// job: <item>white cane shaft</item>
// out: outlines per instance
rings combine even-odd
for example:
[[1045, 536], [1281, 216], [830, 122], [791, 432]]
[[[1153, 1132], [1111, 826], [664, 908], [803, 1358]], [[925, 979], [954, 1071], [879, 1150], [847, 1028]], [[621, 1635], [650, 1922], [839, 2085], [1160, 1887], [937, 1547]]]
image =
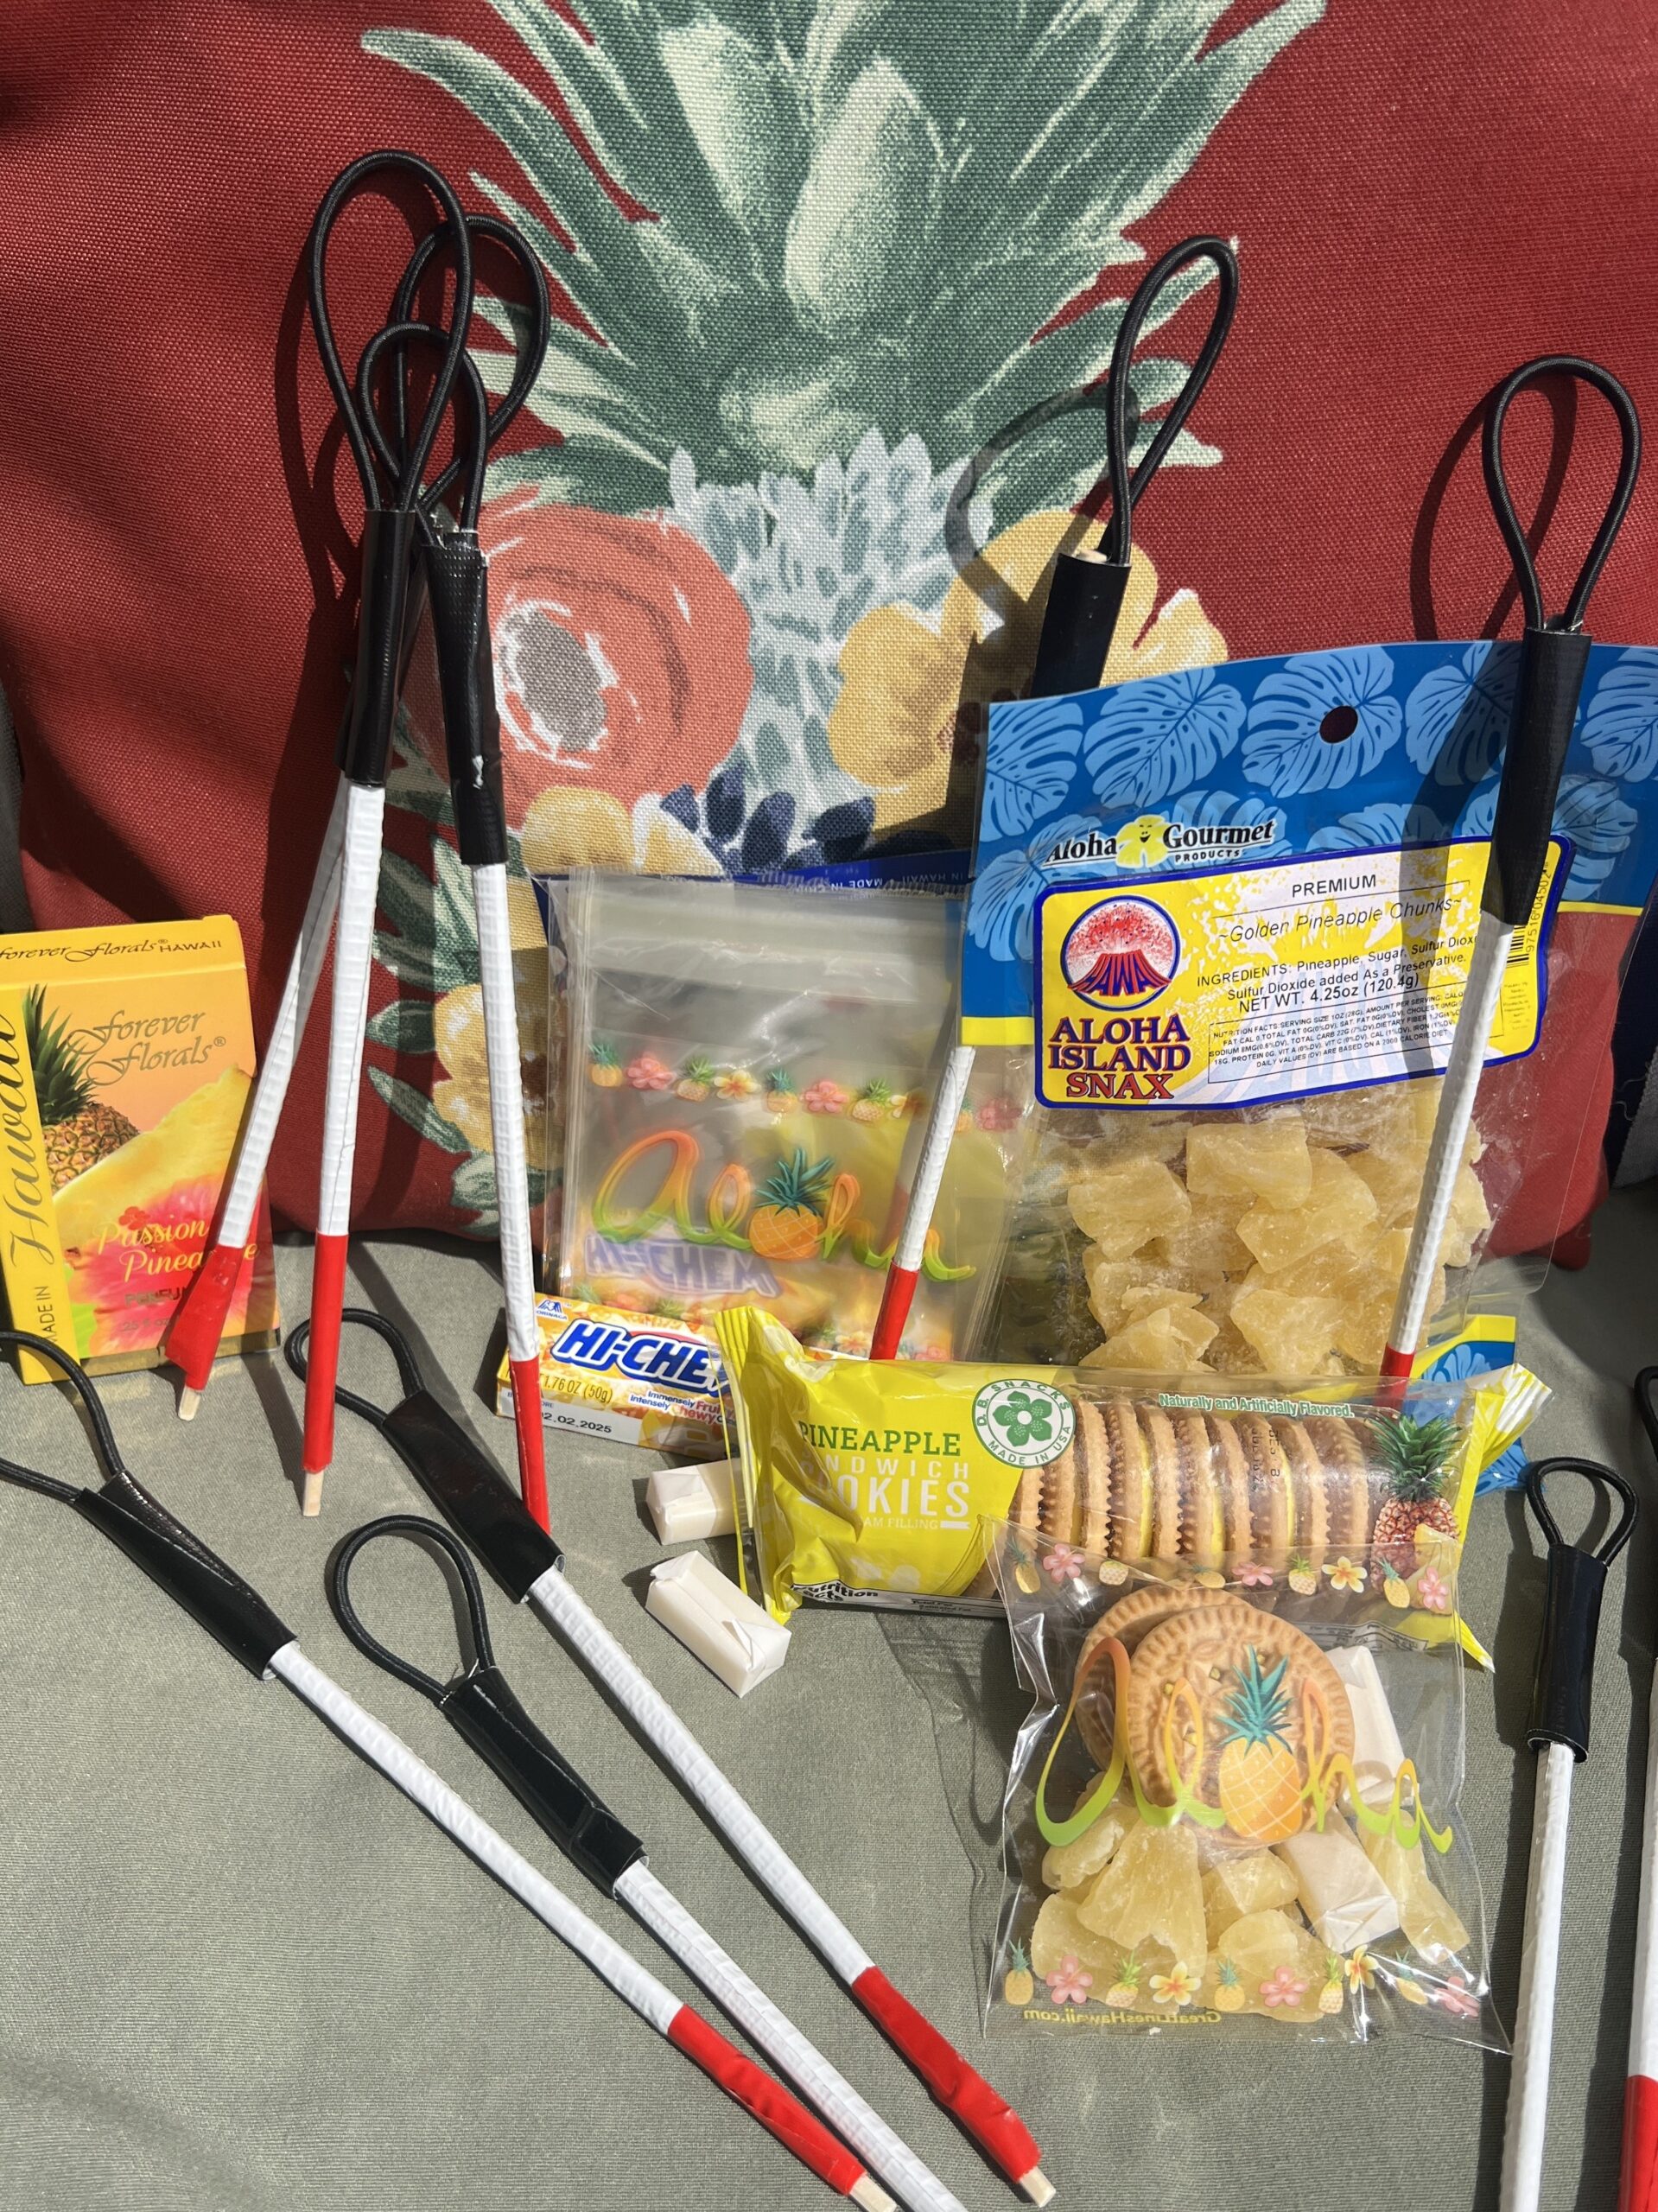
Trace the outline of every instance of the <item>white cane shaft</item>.
[[1658, 1687], [1655, 1683], [1651, 1700], [1634, 1974], [1629, 2073], [1658, 2079], [1658, 1956], [1655, 1956], [1658, 1917]]
[[617, 1883], [615, 1894], [632, 1910], [659, 1942], [675, 1955], [758, 2048], [764, 2050], [863, 2162], [918, 2212], [962, 2212], [957, 2199], [652, 1874], [639, 1860]]
[[276, 1020], [266, 1045], [221, 1218], [217, 1242], [229, 1247], [245, 1243], [251, 1230], [261, 1188], [302, 1037], [307, 1026], [332, 932], [340, 890], [340, 865], [345, 822], [346, 785], [342, 778], [336, 793]]
[[499, 1215], [509, 1356], [517, 1361], [538, 1357], [522, 1081], [505, 865], [496, 865], [472, 870], [479, 944], [488, 1073], [491, 1128]]
[[897, 1269], [913, 1273], [921, 1267], [956, 1129], [975, 1064], [975, 1048], [958, 1046], [950, 1052], [937, 1096], [934, 1099], [893, 1263]]
[[1500, 2201], [1501, 2212], [1534, 2212], [1540, 2203], [1574, 1755], [1568, 1745], [1550, 1743], [1539, 1757], [1521, 1979], [1509, 2091]]
[[607, 1688], [732, 1842], [762, 1884], [821, 1951], [836, 1974], [849, 1985], [872, 1967], [869, 1957], [658, 1693], [556, 1567], [540, 1576], [529, 1592], [529, 1599]]
[[319, 1236], [346, 1236], [349, 1230], [361, 1067], [363, 1062], [384, 800], [384, 788], [348, 784], [334, 979], [318, 1224]]
[[379, 1770], [583, 1959], [632, 2006], [664, 2035], [682, 2007], [679, 2000], [534, 1867], [411, 1750], [289, 1643], [273, 1656], [269, 1669], [342, 1734]]
[[1514, 930], [1482, 912], [1452, 1045], [1389, 1338], [1391, 1348], [1401, 1354], [1416, 1352], [1428, 1315], [1426, 1308], [1502, 989]]

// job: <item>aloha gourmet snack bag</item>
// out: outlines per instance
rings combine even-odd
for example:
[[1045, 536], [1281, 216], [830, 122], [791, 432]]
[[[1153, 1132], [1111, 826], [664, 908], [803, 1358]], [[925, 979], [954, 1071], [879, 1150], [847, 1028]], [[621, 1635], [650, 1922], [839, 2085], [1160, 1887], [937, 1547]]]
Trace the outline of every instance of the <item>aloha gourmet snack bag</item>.
[[[1196, 1358], [1223, 1373], [1374, 1370], [1382, 1349], [1476, 925], [1519, 647], [1502, 642], [1375, 646], [1198, 668], [1068, 697], [994, 707], [963, 962], [962, 1041], [1035, 1046], [1040, 1134], [1008, 1262], [999, 1346], [1130, 1367]], [[1483, 1257], [1537, 1253], [1585, 1217], [1596, 1197], [1619, 958], [1649, 893], [1658, 849], [1642, 778], [1658, 657], [1593, 647], [1538, 903], [1515, 947], [1443, 1245], [1438, 1294], [1457, 1306]]]

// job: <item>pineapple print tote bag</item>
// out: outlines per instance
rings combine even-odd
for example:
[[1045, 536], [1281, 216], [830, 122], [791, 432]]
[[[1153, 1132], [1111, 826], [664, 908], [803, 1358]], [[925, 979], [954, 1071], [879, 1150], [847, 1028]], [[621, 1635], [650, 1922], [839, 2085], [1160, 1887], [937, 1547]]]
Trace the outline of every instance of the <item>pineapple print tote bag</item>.
[[[1613, 0], [1589, 0], [1567, 69], [1542, 0], [1478, 0], [1424, 32], [1405, 0], [969, 0], [947, 12], [886, 0], [346, 0], [343, 5], [82, 0], [0, 58], [9, 203], [0, 471], [17, 559], [0, 576], [0, 654], [26, 772], [22, 835], [29, 896], [45, 925], [235, 912], [254, 964], [256, 1020], [268, 1024], [326, 812], [353, 611], [334, 560], [333, 436], [295, 273], [315, 200], [342, 162], [374, 144], [416, 146], [534, 241], [562, 318], [540, 388], [490, 483], [485, 516], [517, 870], [513, 909], [529, 1091], [543, 1094], [545, 950], [528, 876], [582, 866], [716, 875], [951, 842], [969, 817], [988, 703], [1020, 690], [1046, 571], [1102, 462], [1095, 391], [1138, 265], [1193, 228], [1238, 238], [1244, 300], [1224, 370], [1150, 501], [1111, 677], [1397, 635], [1471, 634], [1499, 617], [1502, 554], [1485, 517], [1466, 409], [1545, 337], [1607, 359], [1651, 404], [1651, 290], [1621, 279], [1615, 239], [1655, 168], [1655, 61]], [[359, 1181], [359, 1218], [492, 1233], [494, 1214], [476, 950], [419, 683], [413, 686], [389, 803]], [[271, 1173], [278, 1213], [309, 1218], [321, 1087], [320, 1031], [310, 1041]], [[1655, 524], [1648, 488], [1602, 599], [1604, 633], [1642, 639]], [[1179, 384], [1207, 309], [1172, 294], [1135, 386], [1149, 410]], [[397, 271], [365, 267], [365, 302], [378, 318]], [[556, 1169], [539, 1122], [530, 1151], [543, 1184]]]

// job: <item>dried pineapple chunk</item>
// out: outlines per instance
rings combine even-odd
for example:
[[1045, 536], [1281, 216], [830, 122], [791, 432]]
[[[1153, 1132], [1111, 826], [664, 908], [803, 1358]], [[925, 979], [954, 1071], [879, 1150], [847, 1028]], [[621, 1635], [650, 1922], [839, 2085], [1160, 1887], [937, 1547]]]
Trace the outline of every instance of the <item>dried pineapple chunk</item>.
[[1471, 1941], [1469, 1932], [1447, 1900], [1428, 1878], [1421, 1844], [1401, 1847], [1390, 1834], [1376, 1834], [1365, 1828], [1360, 1838], [1378, 1877], [1394, 1897], [1405, 1936], [1418, 1952], [1438, 1963], [1464, 1949]]
[[1127, 1317], [1126, 1300], [1131, 1292], [1147, 1288], [1180, 1288], [1180, 1278], [1172, 1268], [1144, 1257], [1112, 1260], [1093, 1248], [1086, 1253], [1083, 1262], [1090, 1309], [1108, 1336], [1121, 1325]]
[[1312, 1190], [1312, 1166], [1305, 1129], [1299, 1119], [1288, 1117], [1262, 1122], [1241, 1122], [1231, 1127], [1209, 1125], [1192, 1128], [1186, 1142], [1187, 1185], [1194, 1197], [1240, 1197], [1283, 1207], [1299, 1206], [1307, 1201]]
[[1241, 1217], [1237, 1232], [1264, 1267], [1276, 1274], [1293, 1266], [1322, 1244], [1339, 1240], [1350, 1244], [1375, 1227], [1377, 1207], [1374, 1194], [1345, 1159], [1324, 1149], [1312, 1154], [1312, 1192], [1305, 1205], [1288, 1210], [1256, 1205]]
[[1161, 1305], [1132, 1320], [1084, 1359], [1084, 1366], [1174, 1374], [1189, 1373], [1217, 1333], [1217, 1325], [1191, 1307]]
[[1242, 1918], [1227, 1929], [1209, 1960], [1200, 2003], [1213, 2005], [1223, 1961], [1229, 1967], [1232, 1980], [1243, 1992], [1242, 2004], [1233, 2007], [1283, 2022], [1307, 2024], [1320, 2018], [1319, 1999], [1326, 1979], [1326, 1948], [1304, 1926], [1280, 1910], [1261, 1910]]
[[1269, 1850], [1246, 1853], [1217, 1864], [1203, 1878], [1208, 1941], [1213, 1950], [1221, 1934], [1249, 1914], [1293, 1905], [1297, 1895], [1297, 1880], [1289, 1868]]
[[1049, 1889], [1069, 1892], [1091, 1885], [1131, 1829], [1140, 1825], [1130, 1797], [1121, 1796], [1107, 1806], [1083, 1834], [1070, 1844], [1051, 1846], [1045, 1853], [1041, 1871], [1042, 1880]]
[[1236, 1224], [1242, 1209], [1239, 1203], [1194, 1199], [1191, 1217], [1185, 1227], [1173, 1234], [1159, 1236], [1147, 1248], [1147, 1257], [1172, 1269], [1175, 1280], [1206, 1292], [1221, 1285], [1229, 1274], [1247, 1273], [1255, 1256], [1237, 1235]]
[[1458, 1169], [1439, 1255], [1442, 1266], [1462, 1267], [1471, 1262], [1476, 1246], [1491, 1226], [1491, 1217], [1482, 1185], [1471, 1166], [1464, 1165]]
[[1123, 1949], [1081, 1922], [1076, 1904], [1061, 1895], [1048, 1897], [1040, 1909], [1028, 1946], [1032, 1970], [1040, 1980], [1053, 1975], [1066, 1959], [1075, 1959], [1084, 1970], [1094, 1974], [1101, 1994], [1119, 1969]]
[[1181, 1229], [1191, 1216], [1191, 1205], [1185, 1188], [1166, 1166], [1154, 1161], [1140, 1159], [1094, 1172], [1073, 1185], [1067, 1197], [1076, 1224], [1108, 1259], [1127, 1259], [1153, 1238]]
[[1156, 1971], [1179, 1961], [1195, 1968], [1206, 1955], [1204, 1897], [1195, 1838], [1185, 1822], [1162, 1831], [1140, 1824], [1132, 1829], [1078, 1910], [1080, 1923], [1097, 1936], [1138, 1953], [1144, 1965]]
[[1320, 1370], [1329, 1353], [1344, 1307], [1337, 1299], [1318, 1295], [1304, 1297], [1287, 1292], [1261, 1287], [1244, 1289], [1232, 1304], [1231, 1322], [1255, 1351], [1266, 1371], [1286, 1377], [1312, 1376]]

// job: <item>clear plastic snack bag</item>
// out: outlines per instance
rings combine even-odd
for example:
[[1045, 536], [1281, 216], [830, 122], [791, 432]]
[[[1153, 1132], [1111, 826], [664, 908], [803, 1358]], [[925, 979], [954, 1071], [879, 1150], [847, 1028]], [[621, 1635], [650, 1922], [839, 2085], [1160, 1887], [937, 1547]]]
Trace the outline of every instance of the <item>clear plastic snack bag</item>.
[[1010, 1521], [997, 1532], [994, 1560], [1020, 1671], [1035, 1701], [1014, 1747], [1004, 1810], [1004, 1891], [986, 2021], [997, 2032], [1195, 2030], [1361, 2041], [1396, 2027], [1505, 2049], [1490, 2001], [1482, 1892], [1459, 1816], [1464, 1728], [1453, 1515], [1432, 1497], [1432, 1472], [1476, 1458], [1496, 1378], [1413, 1385], [1402, 1407], [1369, 1391], [1227, 1401], [1141, 1386], [1092, 1408], [1107, 1446], [1147, 1459], [1177, 1554], [1136, 1567]]
[[[918, 893], [585, 874], [569, 879], [562, 923], [569, 962], [567, 1137], [559, 1280], [567, 1296], [703, 1323], [730, 1306], [755, 1305], [783, 1319], [802, 1342], [817, 1350], [866, 1352], [937, 1069], [961, 924], [958, 901]], [[946, 1357], [969, 1350], [994, 1284], [1028, 1091], [1028, 1071], [1008, 1054], [988, 1054], [959, 1124], [904, 1349]]]

